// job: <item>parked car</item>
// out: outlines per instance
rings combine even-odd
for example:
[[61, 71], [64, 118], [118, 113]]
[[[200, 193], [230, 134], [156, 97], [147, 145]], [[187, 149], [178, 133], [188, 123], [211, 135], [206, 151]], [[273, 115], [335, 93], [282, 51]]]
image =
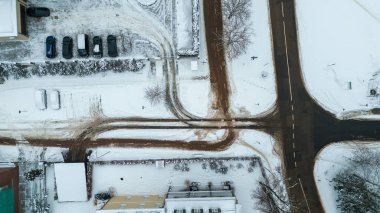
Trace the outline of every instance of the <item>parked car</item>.
[[45, 110], [47, 108], [46, 95], [46, 90], [42, 89], [39, 89], [35, 91], [35, 104], [37, 108], [41, 110]]
[[78, 34], [77, 39], [77, 44], [78, 52], [79, 56], [84, 57], [88, 57], [89, 55], [89, 46], [88, 35], [84, 34]]
[[56, 110], [60, 109], [60, 94], [58, 90], [53, 90], [49, 92], [49, 107], [55, 110]]
[[103, 48], [102, 41], [101, 37], [97, 36], [96, 35], [93, 39], [93, 56], [99, 58], [101, 58], [103, 55]]
[[56, 40], [54, 36], [48, 36], [46, 39], [46, 57], [49, 58], [54, 58], [56, 55]]
[[111, 57], [116, 57], [118, 56], [117, 47], [116, 37], [113, 35], [108, 35], [107, 39], [108, 55]]
[[66, 36], [66, 37], [63, 38], [62, 45], [62, 54], [65, 59], [71, 59], [73, 56], [73, 41], [71, 37]]
[[28, 16], [35, 17], [46, 17], [50, 16], [50, 10], [48, 8], [42, 7], [31, 7], [27, 8], [26, 12]]

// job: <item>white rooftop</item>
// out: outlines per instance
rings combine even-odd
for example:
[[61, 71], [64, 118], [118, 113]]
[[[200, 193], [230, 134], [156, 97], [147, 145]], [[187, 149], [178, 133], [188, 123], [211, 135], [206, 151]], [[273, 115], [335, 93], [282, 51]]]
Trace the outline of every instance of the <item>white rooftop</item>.
[[0, 0], [0, 37], [15, 36], [17, 36], [18, 32], [17, 27], [17, 17], [16, 4], [16, 0]]
[[78, 201], [88, 201], [87, 193], [86, 180], [85, 168], [84, 163], [56, 163], [54, 166], [56, 183], [57, 187], [58, 200], [59, 202]]

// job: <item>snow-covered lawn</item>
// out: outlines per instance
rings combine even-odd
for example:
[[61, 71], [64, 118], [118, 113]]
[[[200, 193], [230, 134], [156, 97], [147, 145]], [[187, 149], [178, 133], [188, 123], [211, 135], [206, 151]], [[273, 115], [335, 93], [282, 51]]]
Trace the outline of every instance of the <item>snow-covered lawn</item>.
[[[236, 116], [241, 117], [253, 117], [270, 109], [274, 104], [277, 97], [276, 92], [274, 68], [272, 54], [272, 44], [269, 20], [269, 8], [268, 1], [252, 1], [251, 14], [250, 20], [252, 23], [253, 33], [251, 36], [251, 44], [248, 45], [247, 52], [232, 61], [229, 65], [229, 74], [232, 92], [231, 105], [232, 109]], [[251, 59], [252, 56], [259, 57], [254, 60]]]
[[304, 1], [298, 0], [296, 6], [300, 49], [301, 53], [301, 60], [304, 77], [308, 91], [323, 107], [341, 118], [358, 115], [354, 111], [367, 110], [380, 107], [380, 97], [370, 96], [370, 89], [377, 90], [378, 95], [380, 92], [380, 39], [380, 1], [353, 0], [349, 1], [343, 0], [339, 0], [331, 1], [327, 0], [311, 1]]
[[324, 207], [327, 213], [337, 213], [341, 211], [337, 207], [337, 194], [333, 187], [332, 179], [336, 176], [337, 173], [343, 169], [348, 169], [348, 163], [347, 158], [351, 157], [354, 152], [360, 147], [367, 147], [376, 150], [380, 151], [380, 142], [368, 143], [360, 143], [360, 141], [355, 141], [357, 142], [337, 143], [331, 144], [320, 151], [316, 159], [314, 169], [314, 176], [321, 200]]

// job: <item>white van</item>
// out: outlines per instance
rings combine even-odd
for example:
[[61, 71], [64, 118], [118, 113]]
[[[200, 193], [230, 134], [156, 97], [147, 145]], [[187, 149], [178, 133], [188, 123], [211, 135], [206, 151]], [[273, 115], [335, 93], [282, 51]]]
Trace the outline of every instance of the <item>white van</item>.
[[41, 110], [45, 110], [47, 108], [46, 95], [46, 90], [42, 89], [39, 89], [35, 91], [35, 104], [37, 108]]
[[79, 56], [84, 57], [88, 57], [89, 55], [89, 46], [88, 35], [84, 34], [78, 34], [77, 37], [77, 44], [78, 52]]

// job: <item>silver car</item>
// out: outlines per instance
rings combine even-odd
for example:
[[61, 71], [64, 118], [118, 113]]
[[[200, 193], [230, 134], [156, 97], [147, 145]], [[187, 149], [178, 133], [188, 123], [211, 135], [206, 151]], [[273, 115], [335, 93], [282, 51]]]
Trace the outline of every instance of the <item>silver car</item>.
[[51, 90], [49, 93], [49, 108], [53, 108], [52, 109], [56, 110], [60, 109], [60, 94], [58, 90]]
[[37, 108], [41, 110], [45, 110], [47, 108], [46, 95], [46, 90], [42, 89], [37, 89], [35, 92], [35, 104]]

